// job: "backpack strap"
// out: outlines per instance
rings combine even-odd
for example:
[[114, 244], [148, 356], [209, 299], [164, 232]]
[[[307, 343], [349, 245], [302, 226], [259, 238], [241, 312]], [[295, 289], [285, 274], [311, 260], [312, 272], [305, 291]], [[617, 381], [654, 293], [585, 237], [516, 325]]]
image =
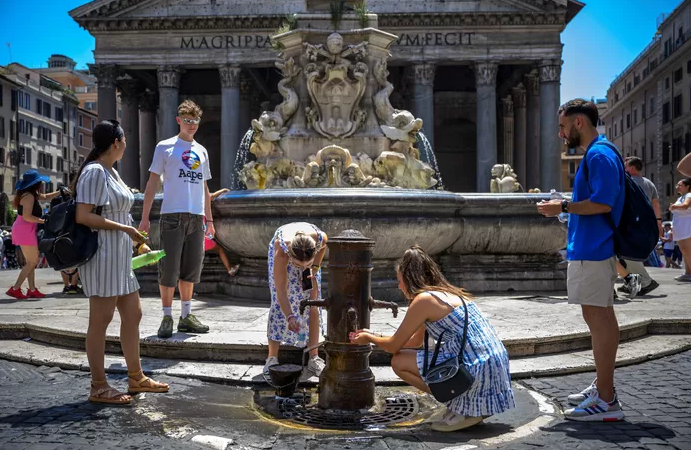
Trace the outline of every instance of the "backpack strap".
[[[598, 143], [607, 147], [613, 151], [618, 158], [621, 163], [624, 172], [625, 180], [624, 185], [624, 189], [626, 189], [626, 178], [627, 174], [625, 168], [625, 164], [623, 158], [618, 149], [615, 145], [608, 141], [599, 141]], [[589, 172], [587, 162], [587, 151], [583, 158], [581, 166], [585, 177], [586, 181], [589, 181]], [[605, 218], [608, 223], [613, 230], [616, 235], [618, 233], [618, 229], [614, 222], [611, 212], [605, 214]]]

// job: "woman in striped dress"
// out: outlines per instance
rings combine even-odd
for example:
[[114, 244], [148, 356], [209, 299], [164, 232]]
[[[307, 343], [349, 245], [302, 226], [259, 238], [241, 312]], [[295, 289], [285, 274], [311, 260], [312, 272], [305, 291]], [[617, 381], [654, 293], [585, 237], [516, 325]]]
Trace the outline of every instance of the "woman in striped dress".
[[[89, 298], [89, 323], [86, 341], [86, 350], [92, 377], [89, 400], [97, 403], [124, 404], [132, 402], [131, 396], [110, 387], [106, 380], [104, 360], [106, 330], [117, 307], [121, 319], [120, 338], [123, 353], [128, 367], [129, 393], [148, 392], [167, 392], [169, 388], [167, 384], [155, 382], [143, 374], [139, 354], [139, 325], [142, 315], [139, 294], [139, 285], [132, 270], [132, 249], [135, 242], [139, 251], [151, 251], [144, 244], [145, 238], [133, 227], [130, 212], [134, 197], [113, 166], [123, 156], [126, 146], [124, 132], [116, 120], [108, 120], [100, 123], [93, 130], [93, 140], [94, 148], [87, 157], [74, 182], [77, 202], [76, 222], [98, 230], [99, 247], [93, 258], [79, 268], [85, 293]], [[100, 215], [95, 212], [97, 207], [103, 207]]]
[[[469, 390], [445, 404], [448, 412], [431, 426], [436, 431], [457, 431], [481, 423], [486, 417], [501, 413], [516, 406], [511, 385], [508, 354], [494, 329], [463, 289], [453, 286], [446, 280], [436, 263], [417, 245], [407, 250], [397, 268], [399, 288], [410, 301], [410, 305], [403, 321], [393, 336], [384, 337], [363, 329], [351, 334], [351, 342], [360, 344], [371, 343], [394, 355], [392, 359], [392, 368], [401, 379], [427, 393], [432, 393], [421, 375], [424, 361], [424, 351], [403, 348], [418, 348], [422, 346], [426, 329], [435, 342], [444, 331], [444, 339], [437, 362], [440, 363], [460, 355], [464, 365], [473, 376], [474, 381]], [[461, 348], [465, 319], [465, 311], [461, 297], [465, 298], [468, 311], [468, 328], [466, 346]], [[434, 351], [430, 348], [429, 356], [430, 362]]]

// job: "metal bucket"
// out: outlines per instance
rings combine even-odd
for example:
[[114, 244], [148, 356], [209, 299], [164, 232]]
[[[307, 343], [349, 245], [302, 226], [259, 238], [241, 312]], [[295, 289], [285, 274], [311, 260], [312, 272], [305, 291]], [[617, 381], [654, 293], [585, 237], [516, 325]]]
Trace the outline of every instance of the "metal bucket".
[[303, 367], [295, 364], [279, 364], [269, 367], [269, 373], [271, 382], [270, 385], [275, 388], [276, 396], [285, 398], [290, 397], [294, 394], [299, 380], [302, 373]]

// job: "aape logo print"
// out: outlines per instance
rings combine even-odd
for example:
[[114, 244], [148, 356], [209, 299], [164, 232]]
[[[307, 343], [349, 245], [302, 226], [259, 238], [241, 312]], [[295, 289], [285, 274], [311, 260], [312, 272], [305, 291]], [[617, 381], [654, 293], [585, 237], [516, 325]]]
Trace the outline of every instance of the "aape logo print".
[[196, 184], [200, 182], [203, 178], [203, 173], [195, 171], [200, 167], [201, 162], [199, 157], [196, 153], [191, 151], [191, 149], [183, 151], [182, 157], [182, 161], [185, 166], [192, 170], [179, 169], [179, 178], [186, 178], [185, 182], [195, 183]]

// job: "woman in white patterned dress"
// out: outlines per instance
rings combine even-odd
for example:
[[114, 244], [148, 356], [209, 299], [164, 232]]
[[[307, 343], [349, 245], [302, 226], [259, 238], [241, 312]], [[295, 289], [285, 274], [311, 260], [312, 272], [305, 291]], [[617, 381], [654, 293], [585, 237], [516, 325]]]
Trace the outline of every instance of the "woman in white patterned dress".
[[[387, 337], [376, 335], [369, 330], [359, 330], [351, 335], [351, 342], [359, 344], [373, 343], [393, 355], [392, 368], [401, 379], [424, 392], [431, 393], [430, 389], [423, 378], [424, 351], [410, 349], [422, 347], [426, 329], [434, 340], [445, 334], [437, 363], [459, 356], [474, 380], [468, 391], [446, 403], [447, 411], [441, 419], [433, 423], [432, 428], [437, 431], [447, 432], [461, 430], [480, 423], [488, 416], [498, 414], [515, 407], [515, 400], [511, 385], [508, 354], [500, 339], [491, 325], [464, 290], [450, 284], [444, 277], [436, 263], [417, 245], [407, 250], [397, 268], [399, 288], [410, 301], [410, 305], [401, 324], [393, 336]], [[468, 328], [465, 346], [461, 348], [465, 319], [465, 307], [468, 312]], [[428, 356], [431, 361], [433, 351], [431, 347]], [[466, 300], [464, 306], [461, 296]]]
[[[167, 384], [154, 381], [143, 374], [139, 355], [139, 325], [142, 315], [139, 294], [139, 285], [132, 270], [132, 255], [133, 243], [137, 243], [137, 249], [144, 252], [151, 250], [144, 245], [145, 238], [132, 225], [130, 211], [134, 198], [130, 190], [112, 166], [123, 157], [126, 146], [124, 132], [116, 120], [108, 120], [100, 123], [93, 130], [93, 149], [86, 159], [74, 181], [73, 190], [77, 203], [76, 222], [98, 230], [99, 247], [93, 258], [79, 268], [85, 293], [89, 298], [89, 323], [86, 341], [86, 350], [92, 377], [89, 400], [96, 403], [125, 404], [131, 402], [132, 397], [109, 386], [104, 369], [105, 335], [117, 307], [121, 319], [120, 338], [122, 350], [128, 367], [129, 393], [150, 392], [167, 392], [169, 388]], [[100, 215], [96, 213], [96, 207], [103, 207]]]
[[[271, 296], [271, 304], [267, 327], [268, 346], [269, 352], [263, 372], [267, 375], [269, 367], [278, 363], [279, 344], [296, 345], [299, 331], [299, 305], [302, 300], [318, 300], [321, 296], [321, 274], [320, 265], [326, 250], [327, 235], [313, 224], [302, 222], [285, 224], [276, 230], [268, 249], [268, 273]], [[320, 322], [320, 312], [318, 308], [308, 308], [304, 318], [309, 329], [309, 339], [307, 345], [311, 347], [319, 342]], [[307, 369], [313, 374], [319, 376], [324, 367], [324, 362], [318, 355], [318, 349], [312, 349]], [[302, 275], [304, 270], [311, 270], [313, 289], [305, 291], [302, 287]]]

